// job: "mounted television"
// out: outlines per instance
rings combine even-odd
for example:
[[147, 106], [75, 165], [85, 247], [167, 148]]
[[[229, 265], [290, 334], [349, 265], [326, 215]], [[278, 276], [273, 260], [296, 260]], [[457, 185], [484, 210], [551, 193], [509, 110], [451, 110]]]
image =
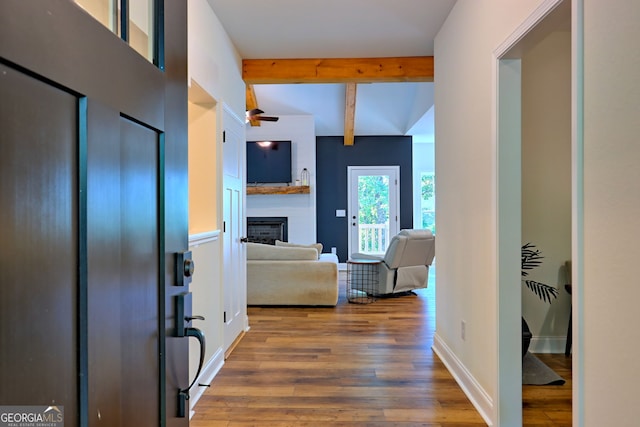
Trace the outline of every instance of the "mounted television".
[[246, 162], [247, 184], [284, 183], [291, 183], [292, 179], [291, 148], [291, 141], [247, 141], [246, 148]]

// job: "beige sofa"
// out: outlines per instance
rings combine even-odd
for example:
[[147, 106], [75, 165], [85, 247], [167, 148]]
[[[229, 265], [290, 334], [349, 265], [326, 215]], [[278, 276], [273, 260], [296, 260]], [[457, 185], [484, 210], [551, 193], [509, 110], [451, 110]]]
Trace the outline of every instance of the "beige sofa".
[[255, 243], [247, 243], [247, 305], [293, 305], [316, 306], [336, 306], [338, 299], [338, 257], [333, 254], [319, 254], [317, 249], [313, 247], [295, 247], [277, 246]]

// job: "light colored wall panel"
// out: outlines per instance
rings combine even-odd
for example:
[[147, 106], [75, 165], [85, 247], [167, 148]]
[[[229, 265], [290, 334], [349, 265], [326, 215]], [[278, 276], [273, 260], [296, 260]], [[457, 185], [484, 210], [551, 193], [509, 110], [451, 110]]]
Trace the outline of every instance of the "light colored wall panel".
[[245, 85], [241, 75], [241, 59], [219, 20], [206, 0], [188, 0], [188, 65], [189, 81], [194, 80], [209, 94], [218, 101], [226, 103], [238, 117], [245, 117]]
[[571, 38], [570, 32], [554, 32], [524, 54], [522, 60], [522, 243], [532, 242], [542, 253], [544, 258], [540, 267], [529, 271], [529, 278], [558, 288], [560, 296], [550, 304], [542, 301], [531, 291], [522, 287], [522, 313], [529, 325], [534, 336], [531, 351], [563, 353], [570, 308], [570, 296], [564, 289], [565, 280], [564, 261], [571, 259]]
[[581, 420], [585, 426], [629, 426], [637, 424], [637, 401], [635, 397], [640, 371], [637, 358], [640, 345], [636, 328], [639, 296], [638, 273], [640, 222], [639, 166], [640, 153], [639, 134], [640, 86], [638, 76], [640, 65], [640, 25], [640, 3], [636, 0], [616, 0], [612, 1], [584, 0], [584, 253], [583, 280], [576, 296], [583, 304], [582, 315], [575, 317], [580, 331], [574, 351], [574, 364], [584, 376], [578, 382], [583, 388], [576, 398], [583, 399], [584, 416]]
[[189, 137], [189, 233], [194, 234], [212, 231], [218, 228], [217, 207], [217, 190], [219, 170], [216, 166], [217, 162], [216, 108], [215, 104], [197, 104], [189, 101], [188, 105], [189, 125], [188, 133]]
[[280, 195], [257, 195], [247, 196], [247, 216], [288, 217], [288, 241], [298, 243], [307, 244], [316, 242], [316, 149], [315, 124], [312, 116], [281, 116], [277, 123], [265, 123], [259, 127], [252, 127], [247, 129], [247, 140], [251, 141], [264, 139], [283, 140], [292, 140], [292, 180], [299, 179], [301, 170], [306, 167], [310, 173], [310, 194]]
[[[483, 408], [486, 421], [493, 423], [498, 421], [498, 406], [501, 391], [498, 386], [498, 355], [497, 198], [497, 158], [495, 132], [496, 121], [495, 102], [497, 91], [495, 52], [544, 1], [538, 0], [517, 1], [494, 0], [490, 1], [458, 1], [436, 37], [435, 46], [435, 121], [436, 218], [438, 245], [436, 286], [437, 290], [436, 339], [453, 358], [452, 362], [462, 367], [459, 373], [467, 377], [467, 384], [475, 389], [468, 393], [484, 400], [477, 405]], [[461, 324], [466, 322], [466, 338], [462, 339]]]
[[[190, 248], [195, 266], [195, 271], [190, 288], [192, 295], [192, 312], [194, 316], [203, 316], [206, 320], [193, 320], [192, 325], [202, 330], [206, 340], [206, 350], [203, 368], [200, 374], [199, 383], [208, 384], [224, 363], [223, 308], [222, 263], [222, 254], [220, 232], [216, 232], [190, 236]], [[189, 362], [190, 382], [195, 378], [199, 364], [200, 354], [200, 346], [196, 339], [191, 338], [189, 344]], [[191, 393], [190, 407], [194, 408], [205, 388], [194, 386]]]

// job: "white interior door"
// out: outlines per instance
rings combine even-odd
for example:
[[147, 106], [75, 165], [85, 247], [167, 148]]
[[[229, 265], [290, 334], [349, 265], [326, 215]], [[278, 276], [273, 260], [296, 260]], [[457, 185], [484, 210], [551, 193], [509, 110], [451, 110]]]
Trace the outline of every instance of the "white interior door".
[[241, 241], [245, 227], [244, 195], [245, 159], [245, 133], [244, 122], [225, 107], [223, 114], [223, 127], [224, 131], [223, 146], [223, 256], [224, 260], [223, 279], [224, 321], [224, 348], [226, 352], [247, 326], [246, 303], [246, 257], [244, 246]]
[[400, 203], [399, 198], [399, 166], [348, 166], [349, 229], [349, 255], [357, 252], [378, 255], [384, 254], [391, 238], [399, 232]]

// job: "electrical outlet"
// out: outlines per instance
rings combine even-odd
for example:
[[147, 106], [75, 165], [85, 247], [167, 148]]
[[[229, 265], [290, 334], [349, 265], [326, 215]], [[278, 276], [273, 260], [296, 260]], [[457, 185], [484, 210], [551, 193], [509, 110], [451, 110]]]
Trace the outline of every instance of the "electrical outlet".
[[464, 341], [466, 338], [466, 323], [463, 319], [461, 322], [461, 339]]

